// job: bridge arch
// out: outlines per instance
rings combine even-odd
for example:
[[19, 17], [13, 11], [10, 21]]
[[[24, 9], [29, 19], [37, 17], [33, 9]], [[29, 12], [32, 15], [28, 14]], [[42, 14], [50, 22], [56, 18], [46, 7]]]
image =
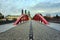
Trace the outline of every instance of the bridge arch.
[[40, 21], [41, 21], [45, 24], [48, 24], [48, 22], [42, 15], [38, 14], [36, 14], [33, 18], [33, 20]]
[[20, 22], [24, 21], [28, 21], [29, 19], [28, 15], [24, 14], [23, 14], [18, 18], [17, 19], [14, 23], [14, 25], [16, 25]]

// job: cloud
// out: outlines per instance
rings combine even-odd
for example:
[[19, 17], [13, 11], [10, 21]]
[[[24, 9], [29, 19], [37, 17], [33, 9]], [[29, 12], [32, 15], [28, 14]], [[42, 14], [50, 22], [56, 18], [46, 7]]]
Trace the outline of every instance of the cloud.
[[26, 9], [30, 7], [32, 7], [41, 1], [39, 0], [0, 0], [0, 12], [3, 12], [1, 13], [5, 15], [14, 14], [21, 14], [21, 9]]
[[60, 10], [60, 3], [40, 3], [34, 6], [35, 7], [29, 8], [32, 10], [41, 11], [49, 13], [52, 12], [50, 13], [55, 12], [59, 12]]
[[34, 13], [39, 12], [43, 14], [47, 14], [48, 13], [53, 15], [53, 14], [58, 12], [59, 14], [60, 12], [60, 3], [50, 3], [47, 2], [43, 3], [39, 3], [33, 7], [30, 8]]
[[30, 10], [32, 15], [36, 14], [38, 12], [45, 13], [49, 13], [60, 12], [60, 0], [0, 0], [0, 12], [1, 12], [5, 15], [13, 14], [17, 14], [20, 15], [21, 13], [21, 9], [26, 9]]

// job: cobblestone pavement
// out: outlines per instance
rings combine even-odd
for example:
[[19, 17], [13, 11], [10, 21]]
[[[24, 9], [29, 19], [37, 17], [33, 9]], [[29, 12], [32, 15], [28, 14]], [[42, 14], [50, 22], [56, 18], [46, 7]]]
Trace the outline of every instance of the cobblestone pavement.
[[[60, 40], [60, 32], [47, 26], [35, 21], [32, 21], [32, 25], [33, 33], [33, 39], [36, 40]], [[6, 31], [2, 33], [0, 33], [0, 40], [29, 40], [29, 33], [30, 25], [30, 21], [20, 24], [13, 28], [8, 30], [9, 31]]]

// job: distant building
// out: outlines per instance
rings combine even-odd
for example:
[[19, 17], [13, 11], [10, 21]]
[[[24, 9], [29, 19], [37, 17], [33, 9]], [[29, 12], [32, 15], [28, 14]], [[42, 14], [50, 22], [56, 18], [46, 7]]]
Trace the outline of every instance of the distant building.
[[31, 17], [30, 12], [29, 10], [28, 12], [28, 16]]
[[24, 14], [23, 9], [21, 10], [22, 12], [22, 14]]
[[51, 14], [46, 14], [46, 17], [51, 17]]
[[5, 17], [6, 19], [11, 20], [16, 19], [20, 16], [18, 15], [9, 15]]
[[27, 10], [25, 10], [25, 14], [27, 14]]

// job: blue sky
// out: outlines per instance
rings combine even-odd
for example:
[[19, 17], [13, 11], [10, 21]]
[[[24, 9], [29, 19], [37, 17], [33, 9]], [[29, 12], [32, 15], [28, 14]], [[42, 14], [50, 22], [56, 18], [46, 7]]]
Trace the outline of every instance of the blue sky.
[[7, 16], [5, 15], [16, 15], [14, 14], [19, 15], [21, 14], [21, 9], [26, 9], [31, 11], [31, 15], [33, 16], [35, 14], [39, 12], [43, 14], [44, 15], [46, 15], [48, 13], [52, 14], [53, 16], [55, 12], [56, 15], [56, 13], [60, 13], [60, 5], [59, 7], [60, 3], [60, 0], [0, 0], [0, 11], [3, 15]]

